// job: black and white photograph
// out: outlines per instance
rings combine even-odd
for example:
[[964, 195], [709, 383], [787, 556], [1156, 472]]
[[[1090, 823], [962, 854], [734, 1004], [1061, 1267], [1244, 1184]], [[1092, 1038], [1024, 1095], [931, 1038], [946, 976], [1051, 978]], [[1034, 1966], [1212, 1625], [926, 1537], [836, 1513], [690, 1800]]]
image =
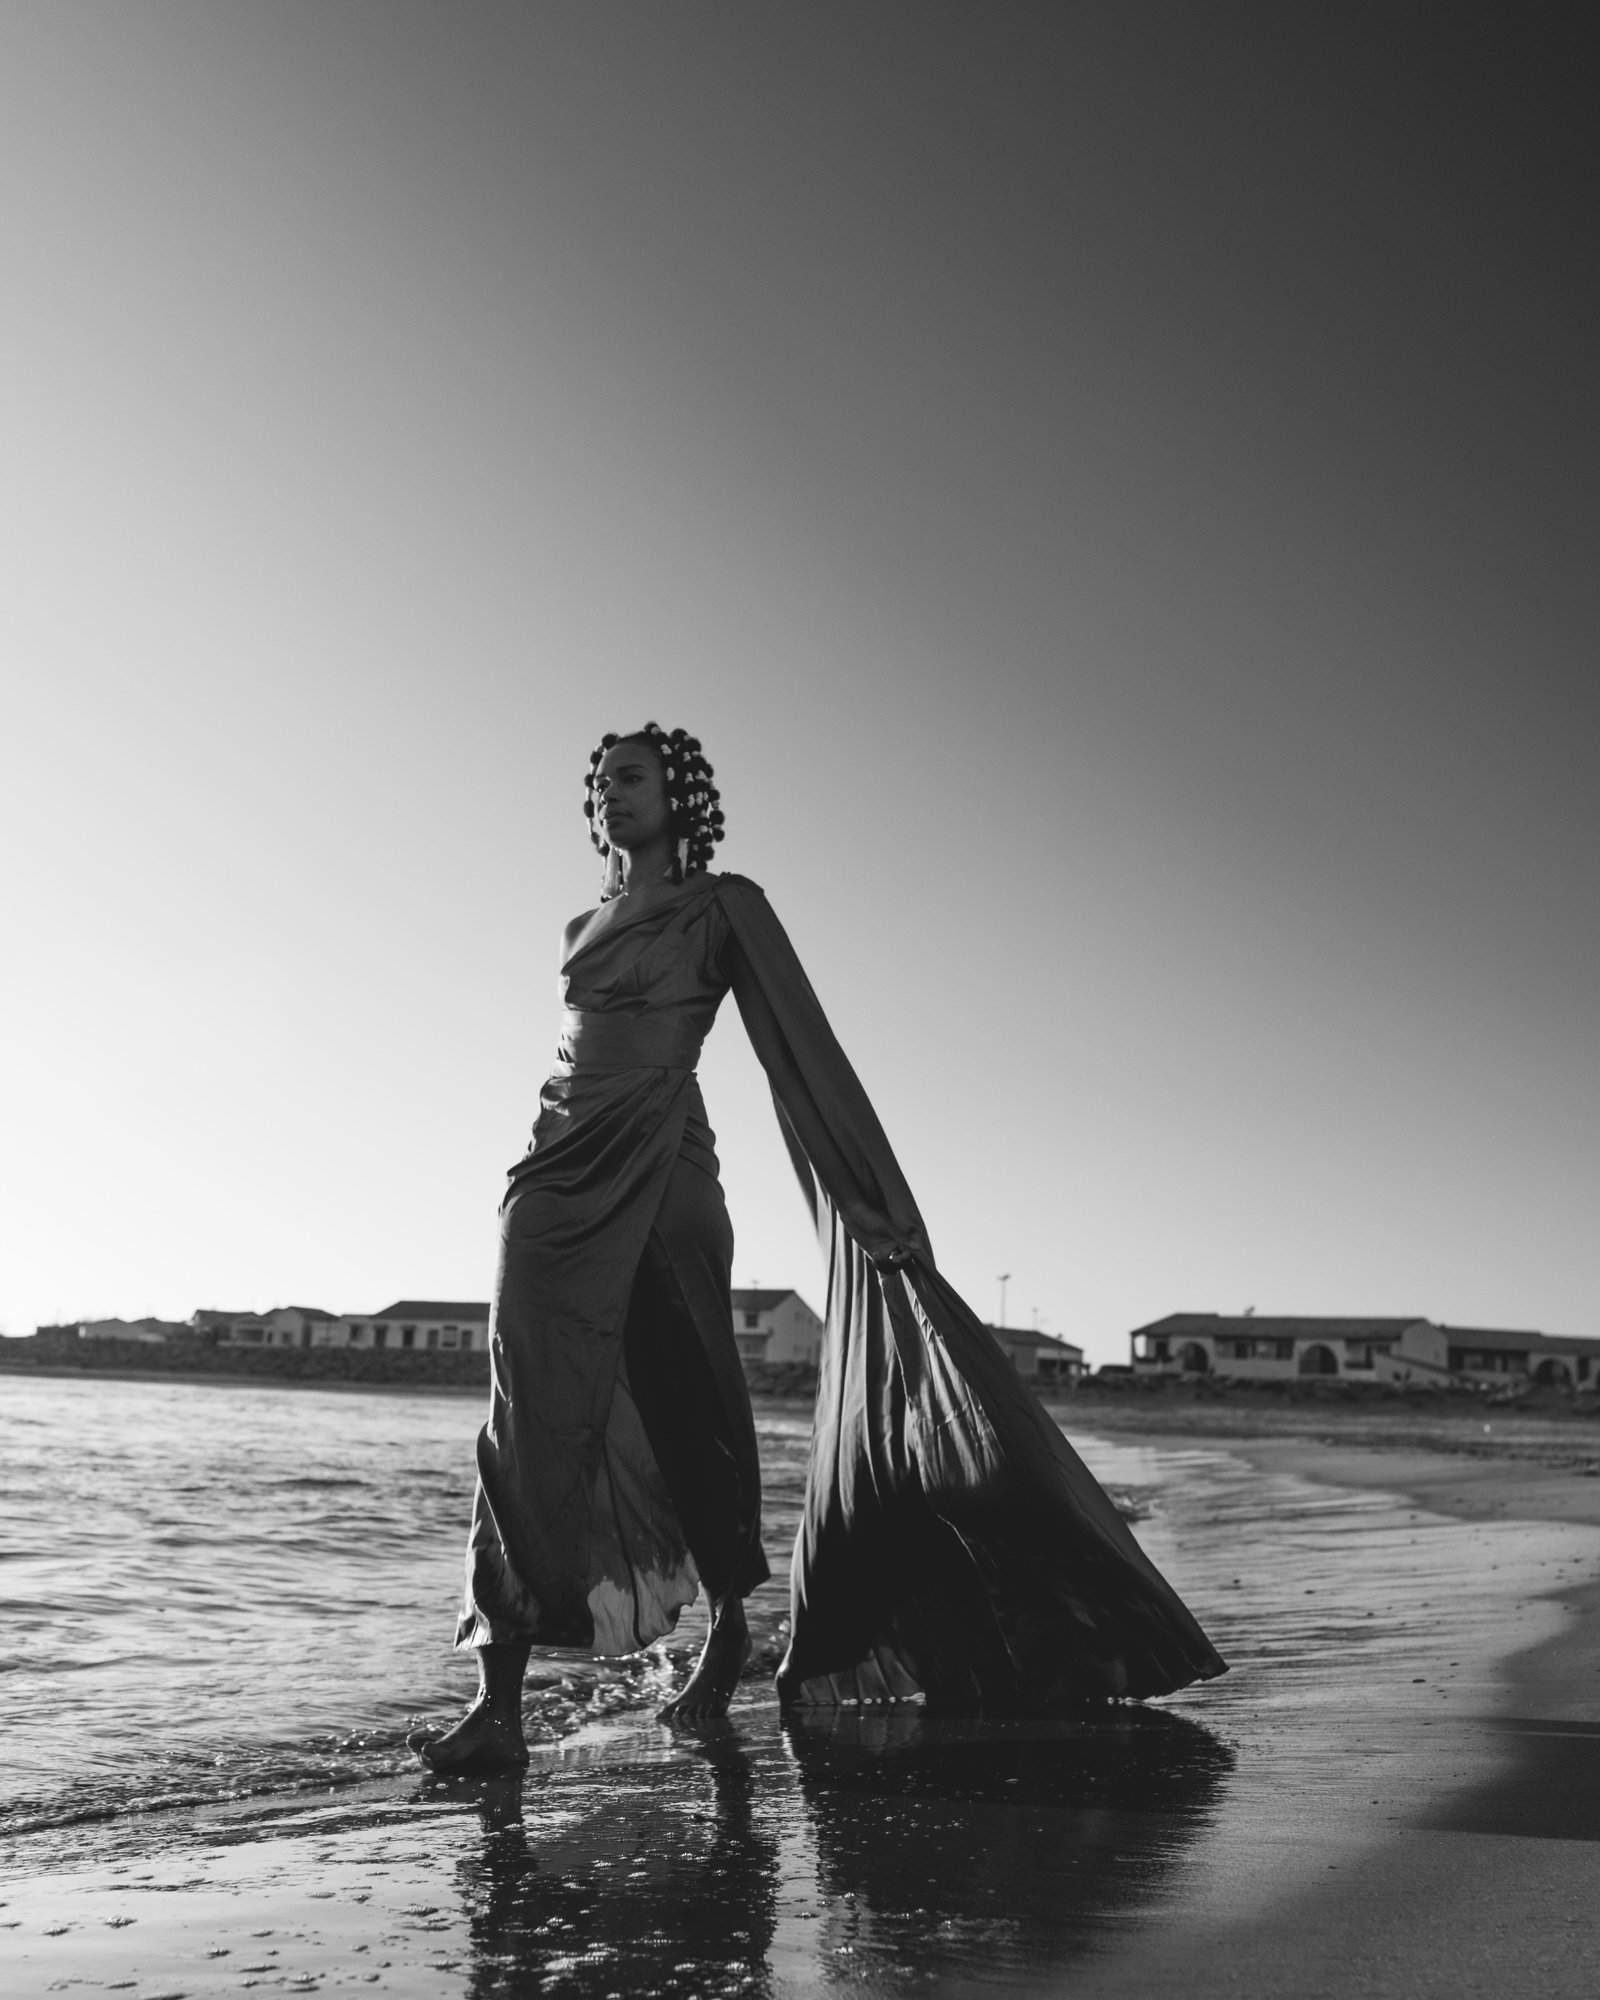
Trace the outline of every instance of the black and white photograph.
[[438, 2000], [1591, 2000], [1600, 1988], [1600, 18], [1586, 5], [1082, 0], [0, 0], [0, 1992], [200, 2000], [255, 1991]]

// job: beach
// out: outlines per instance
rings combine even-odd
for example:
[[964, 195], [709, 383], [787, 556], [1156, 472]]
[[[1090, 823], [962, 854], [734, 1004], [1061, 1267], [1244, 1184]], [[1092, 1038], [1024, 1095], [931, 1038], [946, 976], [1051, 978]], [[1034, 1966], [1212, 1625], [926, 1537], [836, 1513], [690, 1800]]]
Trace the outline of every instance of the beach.
[[[541, 1663], [529, 1697], [534, 1764], [522, 1780], [440, 1782], [410, 1763], [401, 1739], [413, 1722], [451, 1712], [471, 1678], [447, 1644], [466, 1472], [455, 1456], [477, 1417], [459, 1398], [121, 1382], [100, 1387], [138, 1438], [59, 1474], [54, 1426], [83, 1418], [82, 1388], [30, 1383], [6, 1404], [9, 1763], [1, 1816], [0, 1980], [8, 1994], [110, 1990], [140, 1996], [355, 1988], [399, 1994], [785, 1994], [844, 1984], [866, 1993], [1592, 1994], [1600, 1969], [1591, 1869], [1600, 1816], [1600, 1486], [1573, 1449], [1480, 1432], [1471, 1452], [1296, 1420], [1287, 1435], [1147, 1432], [1074, 1404], [1063, 1425], [1232, 1663], [1227, 1678], [1162, 1702], [1037, 1723], [858, 1712], [780, 1723], [769, 1689], [784, 1608], [781, 1585], [751, 1602], [759, 1655], [725, 1725], [690, 1733], [655, 1724], [650, 1710], [696, 1645], [695, 1623], [635, 1664]], [[808, 1420], [801, 1404], [758, 1404], [774, 1555], [793, 1533]], [[65, 1508], [91, 1560], [73, 1581], [43, 1547]], [[192, 1495], [150, 1491], [153, 1463], [179, 1463]]]

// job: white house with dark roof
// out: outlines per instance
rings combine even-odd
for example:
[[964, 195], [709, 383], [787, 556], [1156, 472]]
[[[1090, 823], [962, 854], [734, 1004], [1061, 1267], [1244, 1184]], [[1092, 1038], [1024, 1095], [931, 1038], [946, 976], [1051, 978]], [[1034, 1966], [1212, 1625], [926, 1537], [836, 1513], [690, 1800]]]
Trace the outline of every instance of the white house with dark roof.
[[1136, 1375], [1213, 1375], [1242, 1380], [1268, 1380], [1310, 1376], [1341, 1377], [1382, 1382], [1443, 1381], [1449, 1370], [1448, 1342], [1442, 1329], [1422, 1317], [1376, 1318], [1283, 1317], [1178, 1313], [1132, 1331], [1132, 1364]]
[[167, 1321], [151, 1316], [129, 1321], [117, 1318], [79, 1322], [75, 1327], [80, 1338], [86, 1340], [118, 1340], [149, 1344], [163, 1344], [175, 1337], [180, 1337], [192, 1331], [188, 1323]]
[[820, 1358], [825, 1324], [793, 1289], [733, 1289], [732, 1296], [735, 1337], [742, 1363], [818, 1365]]
[[1176, 1314], [1132, 1331], [1132, 1364], [1136, 1375], [1214, 1375], [1243, 1381], [1318, 1375], [1381, 1382], [1441, 1382], [1453, 1376], [1488, 1382], [1530, 1381], [1600, 1388], [1600, 1340], [1520, 1331], [1449, 1326], [1421, 1318], [1372, 1319], [1236, 1316]]
[[1083, 1372], [1083, 1349], [1058, 1337], [1035, 1329], [1012, 1328], [990, 1324], [988, 1328], [1020, 1374], [1036, 1382], [1073, 1380]]
[[400, 1300], [369, 1316], [336, 1315], [315, 1307], [283, 1306], [260, 1314], [209, 1309], [197, 1312], [189, 1324], [194, 1331], [214, 1336], [221, 1346], [328, 1347], [433, 1351], [486, 1351], [489, 1310], [488, 1303]]
[[1440, 1325], [1447, 1344], [1450, 1371], [1481, 1380], [1527, 1379], [1536, 1382], [1593, 1388], [1600, 1387], [1600, 1340], [1527, 1331], [1490, 1329]]
[[330, 1343], [358, 1348], [410, 1351], [486, 1351], [490, 1310], [488, 1302], [452, 1302], [402, 1299], [369, 1316], [345, 1318], [338, 1323], [344, 1337]]
[[338, 1323], [335, 1316], [317, 1307], [285, 1306], [260, 1313], [202, 1308], [191, 1317], [190, 1326], [197, 1333], [212, 1335], [221, 1346], [305, 1347], [322, 1344], [321, 1331]]

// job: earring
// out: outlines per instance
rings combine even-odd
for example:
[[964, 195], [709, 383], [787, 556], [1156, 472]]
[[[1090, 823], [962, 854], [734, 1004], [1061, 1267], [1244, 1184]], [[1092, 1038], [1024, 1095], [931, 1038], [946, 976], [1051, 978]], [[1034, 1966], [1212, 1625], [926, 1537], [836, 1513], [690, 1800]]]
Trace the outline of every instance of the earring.
[[607, 847], [604, 852], [600, 901], [605, 903], [623, 894], [623, 881], [620, 850], [614, 847]]

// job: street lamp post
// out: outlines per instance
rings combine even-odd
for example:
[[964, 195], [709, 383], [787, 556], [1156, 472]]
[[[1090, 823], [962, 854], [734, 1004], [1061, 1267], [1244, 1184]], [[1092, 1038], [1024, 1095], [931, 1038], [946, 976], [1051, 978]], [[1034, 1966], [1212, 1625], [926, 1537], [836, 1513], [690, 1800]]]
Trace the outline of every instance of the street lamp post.
[[1010, 1273], [999, 1274], [998, 1280], [1000, 1287], [1000, 1302], [999, 1325], [1003, 1328], [1006, 1323], [1006, 1288], [1011, 1277]]

